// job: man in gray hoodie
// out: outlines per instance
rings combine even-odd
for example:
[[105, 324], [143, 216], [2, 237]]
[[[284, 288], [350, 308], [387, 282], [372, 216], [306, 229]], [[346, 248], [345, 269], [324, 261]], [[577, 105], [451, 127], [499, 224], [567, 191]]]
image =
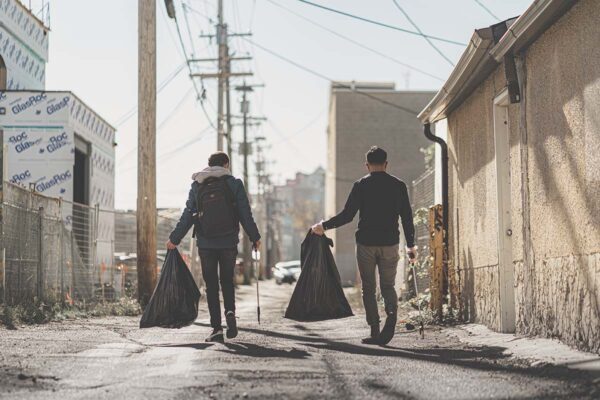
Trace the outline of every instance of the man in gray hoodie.
[[[192, 183], [187, 202], [179, 221], [171, 234], [167, 243], [167, 249], [175, 249], [193, 225], [201, 262], [203, 277], [206, 284], [206, 293], [211, 325], [214, 331], [206, 338], [206, 342], [224, 341], [219, 296], [219, 285], [222, 289], [227, 329], [227, 338], [237, 337], [237, 329], [235, 312], [234, 271], [237, 255], [237, 248], [239, 241], [239, 226], [240, 222], [256, 250], [260, 247], [260, 235], [252, 214], [249, 201], [242, 181], [233, 177], [229, 169], [230, 160], [226, 153], [216, 152], [209, 157], [207, 168], [192, 175]], [[228, 209], [222, 208], [223, 211], [213, 211], [220, 209], [210, 207], [210, 197], [220, 198], [218, 183], [223, 183], [222, 188], [223, 194], [221, 203], [229, 203], [225, 205], [231, 208], [233, 220], [232, 228], [223, 233], [215, 234], [210, 232], [213, 227], [207, 225], [219, 219], [220, 215], [205, 215], [211, 212], [223, 212], [228, 213]], [[212, 186], [211, 192], [206, 188]], [[203, 193], [209, 193], [206, 197]]]

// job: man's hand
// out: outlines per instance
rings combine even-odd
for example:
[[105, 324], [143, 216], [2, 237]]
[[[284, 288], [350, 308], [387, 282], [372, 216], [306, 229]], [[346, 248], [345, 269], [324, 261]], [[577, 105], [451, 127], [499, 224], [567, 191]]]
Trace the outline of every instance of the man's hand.
[[257, 240], [259, 241], [254, 242], [252, 246], [254, 250], [258, 251], [259, 249], [260, 251], [261, 244], [261, 240]]
[[166, 244], [167, 249], [169, 250], [173, 250], [177, 248], [177, 245], [173, 244], [169, 239]]
[[409, 262], [412, 264], [416, 263], [417, 258], [418, 254], [418, 248], [415, 244], [415, 246], [409, 248], [408, 246], [406, 249], [406, 251], [409, 258]]
[[324, 227], [323, 226], [323, 221], [320, 222], [312, 226], [311, 229], [313, 233], [320, 236], [324, 235], [325, 231]]

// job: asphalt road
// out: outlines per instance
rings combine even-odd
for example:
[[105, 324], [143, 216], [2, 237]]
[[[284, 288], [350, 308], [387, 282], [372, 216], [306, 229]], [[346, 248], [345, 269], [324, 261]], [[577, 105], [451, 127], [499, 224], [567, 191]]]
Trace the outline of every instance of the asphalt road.
[[246, 286], [238, 291], [239, 337], [224, 344], [205, 344], [203, 339], [208, 332], [206, 307], [202, 307], [198, 321], [192, 326], [177, 330], [157, 329], [138, 330], [138, 318], [120, 317], [70, 321], [9, 330], [0, 327], [0, 399], [163, 399], [242, 398], [437, 399], [575, 399], [600, 398], [600, 382], [597, 377], [556, 367], [543, 366], [531, 367], [527, 362], [504, 356], [501, 348], [475, 348], [459, 343], [453, 336], [431, 328], [423, 341], [415, 332], [408, 333], [400, 330], [388, 347], [361, 345], [360, 339], [367, 331], [360, 308], [355, 310], [358, 316], [339, 320], [314, 323], [299, 323], [282, 318], [292, 287], [265, 283], [261, 285], [263, 322], [260, 326], [256, 322], [254, 289]]

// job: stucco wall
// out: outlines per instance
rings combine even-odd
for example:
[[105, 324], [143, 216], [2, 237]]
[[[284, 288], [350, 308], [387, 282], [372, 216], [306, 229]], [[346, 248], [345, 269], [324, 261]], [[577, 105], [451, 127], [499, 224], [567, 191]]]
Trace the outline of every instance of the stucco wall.
[[527, 82], [526, 96], [527, 128], [529, 140], [529, 178], [531, 225], [534, 264], [530, 284], [537, 288], [532, 299], [522, 299], [531, 302], [533, 315], [520, 315], [524, 320], [522, 325], [523, 332], [562, 338], [565, 342], [600, 351], [600, 266], [598, 262], [600, 254], [600, 70], [600, 48], [597, 43], [600, 36], [600, 8], [595, 0], [584, 0], [579, 2], [528, 49], [525, 55]]
[[459, 271], [459, 281], [462, 300], [461, 313], [466, 320], [481, 322], [497, 330], [499, 321], [497, 221], [496, 176], [494, 157], [493, 116], [493, 99], [503, 88], [503, 70], [500, 69], [493, 74], [457, 109], [448, 117], [450, 192], [451, 247], [450, 252]]
[[[525, 86], [521, 104], [509, 105], [510, 159], [513, 262], [515, 269], [516, 333], [554, 337], [584, 349], [600, 352], [600, 67], [600, 47], [596, 44], [600, 33], [600, 8], [595, 0], [581, 0], [527, 49], [522, 55], [525, 67]], [[496, 200], [496, 179], [494, 154], [493, 99], [506, 85], [501, 65], [448, 119], [450, 159], [450, 253], [459, 269], [462, 314], [465, 319], [484, 323], [494, 329], [498, 328], [498, 290]], [[528, 189], [531, 243], [525, 241], [523, 235], [523, 189]], [[521, 136], [527, 134], [527, 165], [521, 165]], [[521, 173], [525, 170], [526, 187], [522, 187]], [[524, 251], [531, 248], [528, 253], [529, 265], [525, 260]]]

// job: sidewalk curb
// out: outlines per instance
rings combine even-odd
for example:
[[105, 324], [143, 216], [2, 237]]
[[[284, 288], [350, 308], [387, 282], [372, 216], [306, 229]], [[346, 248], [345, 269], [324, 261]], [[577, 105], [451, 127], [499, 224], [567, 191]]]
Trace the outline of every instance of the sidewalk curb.
[[600, 373], [600, 355], [581, 351], [572, 348], [555, 339], [551, 339], [532, 337], [521, 337], [515, 335], [495, 332], [482, 325], [476, 324], [466, 324], [451, 328], [446, 328], [442, 332], [450, 336], [454, 336], [464, 343], [476, 346], [497, 346], [505, 349], [503, 353], [529, 362], [532, 367], [541, 366], [547, 364], [567, 367], [569, 369]]

